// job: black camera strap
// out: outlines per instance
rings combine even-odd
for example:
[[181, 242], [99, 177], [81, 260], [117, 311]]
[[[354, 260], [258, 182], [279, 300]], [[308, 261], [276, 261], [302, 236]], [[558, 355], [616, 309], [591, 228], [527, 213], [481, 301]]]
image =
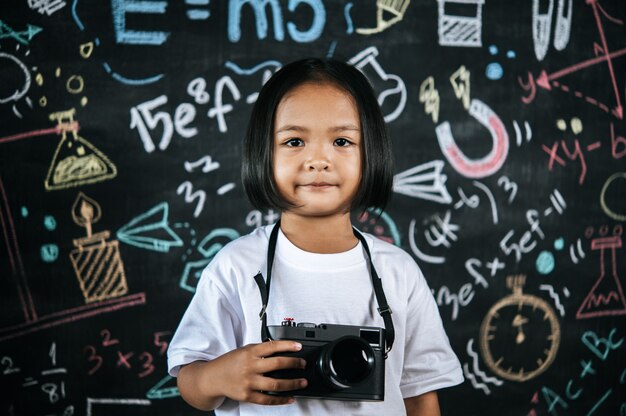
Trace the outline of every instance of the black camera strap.
[[[366, 241], [364, 237], [360, 232], [353, 228], [354, 235], [360, 240], [368, 258], [370, 273], [375, 295], [378, 305], [378, 311], [384, 321], [387, 347], [385, 357], [391, 349], [395, 338], [395, 332], [391, 315], [392, 313], [383, 290], [382, 283], [373, 264], [370, 252]], [[262, 308], [259, 315], [262, 322], [261, 334], [263, 342], [271, 339], [267, 326], [267, 319], [266, 310], [268, 304], [272, 270], [278, 234], [280, 227], [280, 219], [275, 225], [270, 235], [267, 257], [267, 278], [265, 281], [260, 271], [254, 278], [259, 288], [262, 302]]]

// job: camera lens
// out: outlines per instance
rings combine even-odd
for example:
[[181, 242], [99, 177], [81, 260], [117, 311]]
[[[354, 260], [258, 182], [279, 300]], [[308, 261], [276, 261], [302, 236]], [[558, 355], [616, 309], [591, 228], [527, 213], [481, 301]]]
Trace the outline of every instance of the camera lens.
[[374, 352], [371, 346], [361, 338], [356, 336], [344, 336], [324, 346], [320, 354], [318, 364], [322, 377], [332, 388], [339, 389], [351, 387], [365, 380], [371, 373], [374, 363]]

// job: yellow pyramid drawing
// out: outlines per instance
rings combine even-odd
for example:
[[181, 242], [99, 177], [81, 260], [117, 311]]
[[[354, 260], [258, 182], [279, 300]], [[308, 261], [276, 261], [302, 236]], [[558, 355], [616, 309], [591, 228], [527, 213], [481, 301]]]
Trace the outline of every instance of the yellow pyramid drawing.
[[117, 175], [117, 168], [104, 154], [88, 141], [77, 134], [78, 127], [74, 119], [75, 109], [68, 110], [50, 114], [50, 119], [57, 121], [62, 137], [53, 157], [45, 182], [45, 189], [49, 191], [64, 189], [81, 185], [104, 181], [113, 178]]

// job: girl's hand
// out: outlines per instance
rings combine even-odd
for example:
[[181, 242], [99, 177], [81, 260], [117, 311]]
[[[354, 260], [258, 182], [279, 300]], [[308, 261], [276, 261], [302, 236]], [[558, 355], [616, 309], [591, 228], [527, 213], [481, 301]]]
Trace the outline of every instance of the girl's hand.
[[219, 384], [223, 395], [233, 400], [266, 405], [280, 405], [293, 403], [293, 397], [274, 396], [263, 393], [260, 391], [281, 392], [304, 388], [307, 384], [307, 379], [277, 379], [265, 376], [264, 374], [272, 371], [291, 368], [298, 369], [304, 368], [306, 364], [304, 359], [296, 357], [271, 357], [274, 353], [285, 352], [297, 352], [303, 347], [298, 342], [281, 340], [264, 342], [259, 344], [250, 344], [232, 351], [221, 356], [211, 362], [215, 367], [214, 377], [210, 382]]

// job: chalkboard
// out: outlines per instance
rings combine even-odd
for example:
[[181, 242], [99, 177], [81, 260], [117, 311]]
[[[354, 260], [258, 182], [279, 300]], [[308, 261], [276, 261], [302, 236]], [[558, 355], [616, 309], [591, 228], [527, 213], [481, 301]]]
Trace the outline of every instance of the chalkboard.
[[257, 92], [270, 75], [285, 63], [304, 56], [332, 57], [354, 63], [372, 81], [392, 137], [396, 159], [393, 201], [382, 216], [354, 214], [356, 226], [402, 247], [415, 258], [429, 282], [467, 381], [439, 393], [445, 415], [626, 415], [626, 326], [624, 223], [626, 219], [626, 126], [624, 118], [626, 79], [626, 5], [619, 1], [530, 0], [526, 1], [442, 0], [325, 1], [321, 0], [110, 0], [4, 0], [0, 16], [0, 413], [8, 415], [201, 415], [181, 400], [174, 380], [166, 374], [166, 347], [196, 287], [200, 272], [226, 242], [279, 218], [277, 212], [256, 212], [245, 199], [239, 177], [242, 134]]

